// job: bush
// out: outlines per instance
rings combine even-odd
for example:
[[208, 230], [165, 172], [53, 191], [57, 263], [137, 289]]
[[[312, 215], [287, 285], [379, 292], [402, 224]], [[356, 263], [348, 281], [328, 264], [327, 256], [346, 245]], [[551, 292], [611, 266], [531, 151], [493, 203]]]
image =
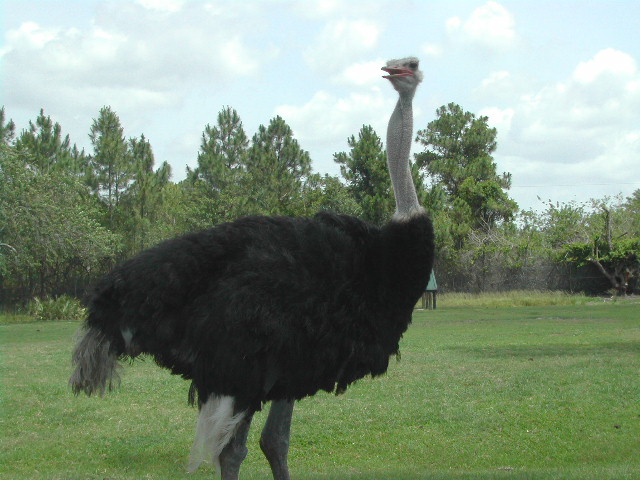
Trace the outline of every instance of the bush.
[[83, 320], [86, 316], [86, 310], [78, 299], [64, 295], [56, 298], [47, 297], [44, 299], [35, 298], [29, 305], [29, 314], [33, 316], [36, 320], [43, 321], [59, 320], [78, 321]]

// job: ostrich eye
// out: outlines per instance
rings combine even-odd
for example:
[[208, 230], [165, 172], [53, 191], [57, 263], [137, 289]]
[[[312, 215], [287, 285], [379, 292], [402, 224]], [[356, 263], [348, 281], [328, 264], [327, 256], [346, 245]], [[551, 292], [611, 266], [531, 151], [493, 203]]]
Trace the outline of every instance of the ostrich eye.
[[414, 70], [418, 68], [418, 63], [416, 62], [411, 62], [410, 64], [409, 62], [409, 67]]

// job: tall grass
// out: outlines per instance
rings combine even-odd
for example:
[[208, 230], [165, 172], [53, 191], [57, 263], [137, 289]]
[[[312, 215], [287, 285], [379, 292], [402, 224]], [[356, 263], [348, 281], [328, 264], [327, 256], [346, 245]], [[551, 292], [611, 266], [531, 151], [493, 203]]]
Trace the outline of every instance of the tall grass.
[[555, 306], [582, 305], [595, 300], [582, 294], [570, 294], [565, 292], [555, 291], [517, 290], [505, 292], [465, 293], [447, 293], [438, 295], [437, 299], [439, 307], [505, 307], [528, 306]]
[[83, 320], [87, 314], [86, 310], [78, 299], [65, 295], [57, 297], [49, 297], [42, 299], [34, 298], [29, 305], [28, 310], [29, 314], [33, 316], [35, 320], [42, 321], [62, 320], [77, 321]]

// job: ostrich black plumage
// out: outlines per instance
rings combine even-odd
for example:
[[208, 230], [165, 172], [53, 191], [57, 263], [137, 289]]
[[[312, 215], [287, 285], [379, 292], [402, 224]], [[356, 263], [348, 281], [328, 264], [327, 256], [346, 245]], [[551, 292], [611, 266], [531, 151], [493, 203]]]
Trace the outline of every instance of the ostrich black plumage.
[[322, 213], [313, 218], [249, 217], [161, 243], [119, 266], [99, 282], [90, 304], [84, 332], [72, 356], [76, 368], [70, 381], [74, 393], [102, 393], [117, 381], [117, 358], [149, 354], [160, 365], [192, 381], [192, 392], [199, 399], [200, 413], [189, 467], [192, 471], [205, 459], [217, 465], [224, 480], [235, 480], [247, 451], [245, 443], [253, 414], [267, 401], [273, 401], [260, 442], [276, 480], [289, 480], [287, 459], [293, 402], [321, 390], [342, 392], [353, 382], [367, 375], [376, 376], [386, 372], [390, 355], [398, 354], [399, 340], [411, 321], [412, 309], [426, 286], [433, 263], [434, 244], [432, 223], [419, 205], [410, 170], [409, 155], [412, 139], [412, 98], [423, 76], [414, 57], [388, 61], [385, 74], [400, 96], [389, 123], [387, 138], [388, 163], [397, 205], [395, 216], [387, 225], [378, 228], [350, 216]]

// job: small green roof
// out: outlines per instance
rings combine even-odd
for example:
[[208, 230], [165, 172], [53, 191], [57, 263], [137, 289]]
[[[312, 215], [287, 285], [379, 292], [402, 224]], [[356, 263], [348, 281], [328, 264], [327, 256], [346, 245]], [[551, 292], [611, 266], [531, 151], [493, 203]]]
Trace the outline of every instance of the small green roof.
[[427, 291], [436, 291], [437, 289], [437, 283], [434, 271], [432, 270], [431, 272], [429, 281], [426, 288]]

